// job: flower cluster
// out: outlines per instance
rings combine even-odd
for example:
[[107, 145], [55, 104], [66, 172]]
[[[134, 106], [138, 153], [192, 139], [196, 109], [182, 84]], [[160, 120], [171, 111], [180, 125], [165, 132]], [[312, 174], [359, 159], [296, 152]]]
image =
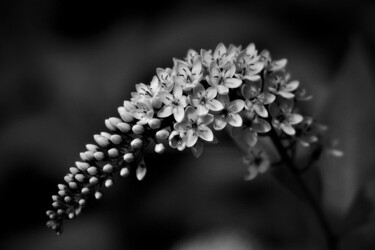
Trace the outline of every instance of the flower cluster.
[[228, 47], [221, 43], [213, 50], [189, 50], [185, 59], [174, 59], [172, 68], [159, 68], [149, 84], [140, 83], [135, 85], [136, 92], [131, 93], [131, 99], [118, 108], [119, 117], [113, 117], [104, 121], [109, 132], [103, 132], [94, 136], [95, 144], [86, 144], [86, 151], [80, 154], [80, 159], [64, 178], [65, 184], [58, 184], [59, 194], [52, 196], [54, 209], [46, 212], [50, 220], [46, 224], [58, 233], [62, 233], [62, 220], [73, 218], [79, 214], [90, 196], [100, 199], [102, 195], [102, 189], [113, 185], [113, 175], [119, 172], [121, 176], [127, 176], [133, 168], [139, 181], [146, 175], [146, 166], [143, 159], [143, 152], [147, 145], [154, 145], [155, 152], [163, 153], [167, 145], [181, 151], [189, 147], [197, 157], [202, 151], [204, 142], [215, 142], [214, 132], [228, 127], [234, 135], [240, 135], [247, 143], [250, 149], [250, 156], [244, 159], [249, 168], [248, 180], [267, 170], [269, 161], [265, 160], [259, 161], [265, 154], [252, 150], [257, 144], [258, 136], [265, 135], [272, 130], [283, 140], [294, 141], [298, 140], [305, 146], [319, 142], [321, 130], [316, 129], [312, 119], [305, 120], [295, 107], [296, 102], [310, 99], [305, 90], [299, 87], [299, 82], [291, 79], [286, 69], [287, 59], [273, 60], [268, 51], [264, 50], [258, 53], [253, 43], [244, 48], [232, 45]]

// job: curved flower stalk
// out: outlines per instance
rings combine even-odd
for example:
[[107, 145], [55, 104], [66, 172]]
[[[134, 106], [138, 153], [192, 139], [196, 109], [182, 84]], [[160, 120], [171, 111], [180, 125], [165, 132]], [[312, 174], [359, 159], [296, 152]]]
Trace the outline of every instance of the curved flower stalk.
[[[272, 60], [269, 52], [264, 50], [258, 53], [253, 43], [243, 49], [239, 46], [231, 45], [227, 48], [222, 42], [214, 51], [201, 49], [200, 53], [191, 49], [183, 60], [174, 59], [174, 67], [165, 69], [159, 68], [149, 84], [140, 83], [135, 85], [136, 91], [132, 93], [132, 98], [117, 109], [120, 117], [112, 117], [104, 120], [108, 131], [93, 136], [96, 144], [88, 144], [85, 151], [80, 154], [80, 158], [64, 177], [64, 184], [59, 184], [57, 194], [52, 196], [54, 208], [46, 212], [49, 219], [46, 225], [60, 234], [63, 230], [62, 224], [65, 219], [71, 219], [80, 214], [88, 198], [101, 199], [103, 190], [113, 185], [113, 176], [119, 174], [124, 177], [132, 173], [140, 180], [144, 178], [147, 169], [143, 157], [145, 149], [148, 145], [155, 145], [154, 149], [156, 153], [163, 153], [168, 145], [181, 151], [190, 148], [196, 156], [202, 152], [204, 143], [216, 141], [214, 132], [222, 130], [227, 127], [231, 130], [233, 135], [239, 135], [248, 145], [248, 156], [243, 159], [250, 173], [245, 178], [249, 180], [267, 171], [272, 165], [266, 153], [258, 144], [258, 136], [270, 136], [279, 150], [281, 158], [293, 169], [294, 149], [299, 142], [306, 148], [317, 144], [322, 151], [327, 141], [324, 137], [325, 129], [311, 118], [304, 116], [298, 112], [297, 102], [311, 99], [296, 80], [290, 80], [290, 76], [286, 71], [287, 59]], [[340, 156], [338, 149], [333, 150], [329, 143], [329, 152]]]

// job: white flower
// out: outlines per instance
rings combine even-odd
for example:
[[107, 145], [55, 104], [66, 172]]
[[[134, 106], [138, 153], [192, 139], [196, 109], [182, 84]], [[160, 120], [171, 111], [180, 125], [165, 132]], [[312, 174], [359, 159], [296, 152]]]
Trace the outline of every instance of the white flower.
[[158, 68], [156, 71], [159, 80], [160, 88], [161, 88], [160, 91], [171, 92], [174, 86], [174, 83], [172, 79], [173, 77], [173, 73], [172, 69], [168, 68], [166, 69]]
[[162, 102], [158, 95], [160, 89], [161, 89], [158, 78], [154, 76], [149, 86], [143, 83], [136, 84], [136, 88], [137, 92], [132, 92], [132, 101], [137, 102], [139, 99], [144, 98], [148, 99], [151, 103], [154, 108], [160, 108], [162, 104]]
[[184, 91], [188, 91], [195, 87], [202, 79], [203, 77], [203, 69], [201, 61], [198, 59], [196, 59], [191, 67], [190, 68], [188, 64], [181, 61], [176, 61], [175, 69], [176, 71], [176, 75], [174, 79], [176, 83], [181, 85]]
[[210, 87], [206, 89], [204, 88], [202, 84], [198, 83], [194, 88], [193, 91], [193, 95], [189, 96], [190, 100], [190, 102], [193, 106], [197, 108], [197, 113], [198, 115], [202, 115], [206, 114], [211, 110], [215, 111], [219, 111], [223, 109], [223, 107], [222, 103], [215, 99], [217, 92], [216, 88]]
[[242, 94], [246, 100], [245, 102], [245, 106], [246, 110], [253, 111], [255, 111], [259, 116], [264, 117], [268, 117], [268, 112], [265, 106], [274, 102], [276, 98], [273, 94], [265, 92], [261, 92], [259, 88], [253, 83], [249, 83], [249, 84], [242, 85]]
[[222, 130], [227, 124], [228, 122], [231, 126], [236, 127], [241, 127], [243, 122], [241, 117], [238, 113], [243, 110], [245, 104], [243, 100], [235, 100], [231, 102], [228, 95], [223, 95], [225, 96], [220, 95], [217, 99], [221, 102], [224, 107], [220, 114], [216, 115], [215, 114], [215, 119], [213, 125], [214, 129], [217, 130]]
[[173, 130], [169, 136], [169, 144], [172, 148], [176, 148], [180, 151], [182, 151], [185, 149], [186, 145], [186, 134], [185, 132], [181, 132], [174, 130], [174, 132]]
[[251, 180], [253, 179], [259, 174], [265, 173], [269, 168], [271, 164], [270, 160], [268, 156], [265, 152], [261, 150], [257, 150], [253, 148], [250, 148], [249, 153], [248, 155], [243, 158], [243, 160], [244, 164], [248, 166], [248, 173], [246, 177], [245, 176], [245, 180]]
[[136, 104], [136, 108], [131, 111], [132, 116], [140, 121], [137, 122], [138, 125], [142, 125], [146, 124], [153, 118], [154, 112], [154, 111], [151, 104], [149, 100], [145, 99], [139, 99]]
[[209, 76], [207, 76], [207, 81], [211, 86], [216, 88], [218, 93], [221, 95], [225, 95], [229, 93], [229, 88], [235, 88], [239, 87], [242, 83], [242, 80], [234, 77], [235, 72], [236, 68], [234, 64], [228, 64], [227, 66], [222, 69], [217, 65], [215, 61], [214, 60], [211, 64], [209, 71]]
[[178, 122], [182, 121], [184, 117], [184, 109], [187, 105], [187, 100], [186, 96], [183, 95], [183, 93], [182, 89], [180, 85], [176, 84], [173, 90], [173, 94], [166, 92], [162, 92], [160, 93], [160, 97], [162, 101], [165, 105], [160, 109], [157, 115], [159, 117], [164, 118], [169, 116], [173, 113], [175, 120]]
[[196, 109], [190, 106], [189, 105], [185, 111], [185, 116], [182, 122], [174, 124], [174, 129], [180, 132], [186, 132], [186, 146], [191, 147], [195, 145], [199, 138], [200, 138], [206, 141], [213, 141], [214, 137], [212, 131], [208, 126], [214, 119], [213, 115], [207, 114], [200, 116], [197, 113]]
[[202, 63], [206, 68], [210, 67], [211, 63], [214, 62], [219, 66], [217, 67], [224, 67], [228, 64], [233, 62], [236, 52], [235, 50], [231, 49], [230, 53], [227, 52], [229, 52], [223, 43], [219, 43], [212, 55], [211, 51], [207, 51], [203, 49], [201, 51]]

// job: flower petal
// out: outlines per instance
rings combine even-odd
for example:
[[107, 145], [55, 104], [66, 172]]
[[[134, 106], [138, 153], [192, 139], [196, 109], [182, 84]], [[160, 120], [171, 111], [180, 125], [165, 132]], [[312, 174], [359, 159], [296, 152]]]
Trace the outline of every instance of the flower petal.
[[293, 125], [296, 124], [300, 123], [303, 119], [303, 116], [299, 114], [291, 114], [287, 119], [288, 123]]
[[211, 99], [213, 100], [207, 100], [206, 103], [206, 107], [211, 110], [215, 111], [219, 111], [223, 109], [224, 108], [223, 104], [219, 101], [215, 99]]
[[224, 86], [228, 87], [229, 88], [235, 88], [239, 87], [242, 83], [242, 80], [241, 79], [233, 78], [226, 78], [224, 81]]
[[251, 64], [250, 64], [246, 75], [254, 75], [260, 73], [264, 66], [264, 64], [260, 62], [256, 62]]
[[222, 95], [226, 95], [230, 92], [229, 91], [228, 87], [227, 87], [223, 85], [217, 85], [216, 87], [219, 94]]
[[257, 133], [250, 131], [246, 134], [246, 135], [245, 139], [247, 144], [251, 147], [254, 147], [256, 145], [257, 141]]
[[181, 122], [183, 120], [184, 116], [184, 108], [180, 106], [177, 106], [173, 108], [173, 113], [174, 117], [177, 122]]
[[278, 91], [277, 93], [281, 96], [287, 99], [290, 99], [294, 97], [294, 94], [286, 91]]
[[287, 59], [279, 59], [281, 60], [272, 61], [269, 68], [270, 71], [277, 71], [282, 69], [286, 66], [287, 62]]
[[253, 123], [252, 126], [251, 126], [254, 131], [258, 133], [266, 133], [270, 131], [271, 129], [271, 125], [265, 120], [261, 118], [257, 118]]
[[217, 117], [216, 115], [213, 123], [213, 128], [216, 130], [220, 130], [224, 129], [225, 125], [226, 127], [227, 121], [220, 116], [218, 115]]
[[227, 111], [231, 113], [237, 113], [243, 110], [245, 105], [245, 102], [243, 100], [237, 99], [239, 100], [235, 100], [231, 102], [230, 102], [227, 108]]
[[191, 130], [192, 126], [190, 125], [192, 124], [184, 120], [181, 122], [175, 123], [174, 125], [174, 129], [179, 132], [186, 132], [190, 130]]
[[227, 51], [227, 50], [224, 44], [223, 43], [219, 43], [221, 44], [218, 44], [214, 52], [213, 56], [215, 59], [222, 58], [224, 54], [225, 55]]
[[167, 92], [163, 91], [164, 92], [160, 92], [159, 95], [159, 96], [163, 103], [169, 105], [167, 104], [171, 104], [174, 99], [172, 94], [171, 94]]
[[293, 135], [295, 134], [295, 130], [290, 124], [283, 122], [280, 125], [280, 127], [285, 133], [289, 135]]
[[177, 76], [181, 76], [182, 77], [185, 79], [187, 79], [187, 77], [191, 75], [191, 72], [187, 64], [181, 62], [177, 62], [176, 68]]
[[262, 78], [258, 75], [246, 75], [242, 78], [250, 81], [257, 81], [261, 79]]
[[182, 88], [181, 85], [177, 84], [174, 86], [173, 92], [173, 96], [177, 99], [181, 99], [181, 98], [183, 94]]
[[211, 51], [207, 51], [203, 49], [202, 49], [200, 53], [202, 58], [202, 63], [204, 66], [208, 68], [210, 65], [213, 59], [212, 54], [211, 56]]
[[157, 116], [163, 118], [170, 116], [172, 113], [173, 109], [172, 105], [168, 105], [170, 104], [163, 106], [158, 112]]
[[197, 121], [198, 117], [196, 110], [196, 109], [190, 106], [188, 106], [185, 111], [185, 116], [187, 120], [191, 123], [195, 123]]
[[217, 98], [217, 100], [221, 102], [222, 103], [224, 107], [228, 107], [229, 103], [230, 105], [230, 100], [229, 95], [218, 95]]
[[200, 59], [199, 58], [195, 60], [192, 67], [191, 71], [192, 75], [194, 78], [195, 79], [199, 77], [199, 76], [202, 72], [202, 63]]
[[193, 97], [199, 99], [200, 99], [205, 95], [206, 91], [203, 85], [199, 83], [193, 88]]
[[241, 116], [238, 114], [233, 113], [229, 113], [226, 118], [227, 121], [231, 126], [236, 127], [241, 127], [243, 123]]
[[205, 97], [210, 100], [216, 97], [217, 95], [217, 89], [213, 87], [210, 87], [206, 89]]
[[234, 76], [236, 69], [235, 65], [234, 64], [230, 64], [223, 70], [224, 74], [224, 78], [232, 78]]
[[268, 117], [268, 112], [264, 105], [263, 104], [255, 103], [253, 106], [254, 109], [257, 114], [262, 117]]
[[192, 129], [191, 128], [188, 132], [187, 130], [186, 139], [186, 145], [187, 147], [191, 147], [194, 146], [198, 139], [198, 136], [196, 132]]
[[202, 124], [198, 126], [197, 133], [199, 137], [206, 141], [213, 141], [214, 137], [212, 132], [210, 128], [203, 124]]
[[284, 86], [284, 90], [289, 92], [293, 91], [297, 89], [299, 85], [299, 81], [295, 81], [297, 80], [293, 81], [292, 81], [285, 85]]
[[207, 114], [209, 111], [208, 107], [207, 107], [204, 105], [199, 104], [195, 107], [197, 108], [196, 111], [197, 115], [199, 116]]
[[200, 116], [198, 119], [197, 123], [198, 125], [201, 124], [208, 125], [213, 122], [214, 118], [215, 117], [211, 114], [207, 114]]
[[262, 93], [256, 98], [260, 101], [265, 105], [272, 103], [276, 99], [275, 95], [274, 95], [270, 93]]

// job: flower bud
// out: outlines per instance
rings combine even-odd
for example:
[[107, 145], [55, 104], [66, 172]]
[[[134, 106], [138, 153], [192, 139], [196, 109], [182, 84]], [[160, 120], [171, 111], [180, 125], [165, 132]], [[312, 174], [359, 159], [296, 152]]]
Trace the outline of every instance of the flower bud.
[[161, 143], [157, 144], [156, 144], [154, 149], [156, 153], [157, 153], [161, 154], [165, 152], [165, 146]]
[[125, 162], [126, 162], [128, 163], [133, 162], [134, 158], [134, 154], [132, 153], [126, 153], [123, 158]]
[[94, 177], [91, 177], [89, 181], [90, 184], [94, 185], [98, 183], [98, 178]]
[[53, 201], [57, 201], [61, 198], [60, 197], [56, 195], [52, 195], [52, 199]]
[[122, 141], [122, 137], [120, 135], [114, 134], [112, 136], [111, 134], [110, 140], [113, 144], [117, 145], [121, 143]]
[[75, 163], [78, 169], [82, 171], [86, 171], [89, 166], [90, 168], [90, 166], [87, 162], [83, 162], [77, 161]]
[[81, 193], [84, 194], [88, 194], [90, 191], [88, 187], [84, 187], [83, 189], [82, 187]]
[[73, 182], [69, 182], [69, 187], [72, 189], [76, 189], [78, 186], [76, 182], [72, 181]]
[[83, 182], [85, 180], [85, 176], [82, 174], [77, 174], [76, 176], [75, 174], [75, 179], [79, 182]]
[[136, 139], [133, 139], [131, 143], [131, 147], [134, 149], [138, 149], [142, 147], [143, 143], [144, 142], [140, 139], [138, 138], [134, 138]]
[[96, 191], [95, 194], [95, 198], [99, 200], [100, 199], [102, 198], [102, 193], [100, 191]]
[[148, 123], [148, 125], [149, 125], [151, 129], [156, 129], [160, 128], [161, 124], [161, 120], [156, 118], [152, 118]]
[[109, 157], [114, 158], [118, 156], [119, 154], [118, 150], [116, 148], [112, 148], [108, 150], [108, 153]]
[[71, 202], [72, 200], [73, 199], [69, 196], [65, 196], [67, 197], [64, 197], [64, 201], [67, 203]]
[[68, 215], [69, 220], [70, 219], [73, 219], [75, 216], [73, 212], [70, 212]]
[[73, 175], [71, 174], [67, 174], [64, 178], [65, 182], [68, 183], [73, 180]]
[[96, 152], [98, 150], [98, 146], [93, 144], [86, 144], [86, 147], [88, 151]]
[[131, 126], [129, 124], [125, 123], [119, 123], [118, 125], [117, 123], [117, 127], [121, 132], [125, 133], [127, 133], [131, 130]]
[[104, 137], [105, 136], [98, 135], [94, 135], [94, 139], [97, 144], [102, 147], [107, 147], [109, 144], [109, 140]]
[[90, 151], [86, 151], [85, 154], [85, 158], [86, 156], [87, 161], [91, 161], [95, 159], [94, 156], [94, 152]]
[[166, 129], [163, 129], [156, 132], [156, 138], [160, 140], [166, 140], [169, 136], [170, 132]]
[[136, 176], [139, 181], [143, 180], [146, 174], [147, 170], [145, 167], [138, 166], [138, 168], [136, 170]]
[[58, 209], [57, 212], [59, 215], [63, 214], [64, 212], [64, 210], [62, 209]]
[[107, 132], [102, 132], [99, 134], [109, 140], [111, 136], [112, 135]]
[[79, 205], [83, 206], [86, 202], [86, 200], [84, 199], [80, 199], [78, 203], [79, 203]]
[[112, 126], [114, 127], [118, 126], [116, 125], [120, 123], [123, 121], [119, 118], [115, 117], [112, 117], [108, 119]]
[[106, 173], [111, 173], [113, 170], [113, 165], [109, 164], [107, 164], [103, 167], [103, 171]]
[[109, 178], [109, 180], [108, 178], [105, 182], [105, 187], [107, 187], [108, 188], [113, 186], [113, 180]]
[[98, 161], [102, 161], [105, 157], [105, 156], [103, 152], [98, 152], [100, 151], [94, 153], [94, 158]]
[[96, 175], [98, 172], [97, 168], [93, 166], [89, 168], [88, 167], [87, 172], [91, 175]]
[[130, 112], [126, 111], [125, 107], [122, 106], [118, 108], [118, 113], [119, 113], [122, 120], [128, 123], [133, 121], [134, 119], [133, 115]]
[[74, 175], [79, 173], [79, 171], [76, 167], [73, 167], [69, 168], [69, 169], [72, 175], [73, 174]]
[[120, 176], [125, 177], [129, 175], [129, 169], [127, 168], [122, 168], [120, 172]]
[[67, 186], [63, 184], [58, 184], [58, 189], [61, 190], [66, 190], [67, 188]]
[[58, 190], [58, 195], [62, 197], [64, 197], [66, 195], [66, 191], [62, 190], [60, 190], [59, 192]]
[[144, 132], [144, 127], [141, 125], [135, 124], [132, 128], [132, 130], [134, 133], [140, 135], [138, 134], [143, 134]]
[[110, 119], [106, 119], [105, 122], [105, 126], [111, 131], [116, 131], [116, 127], [112, 125], [110, 121], [108, 120]]
[[84, 161], [88, 161], [88, 159], [84, 152], [81, 152], [80, 155], [81, 160]]

